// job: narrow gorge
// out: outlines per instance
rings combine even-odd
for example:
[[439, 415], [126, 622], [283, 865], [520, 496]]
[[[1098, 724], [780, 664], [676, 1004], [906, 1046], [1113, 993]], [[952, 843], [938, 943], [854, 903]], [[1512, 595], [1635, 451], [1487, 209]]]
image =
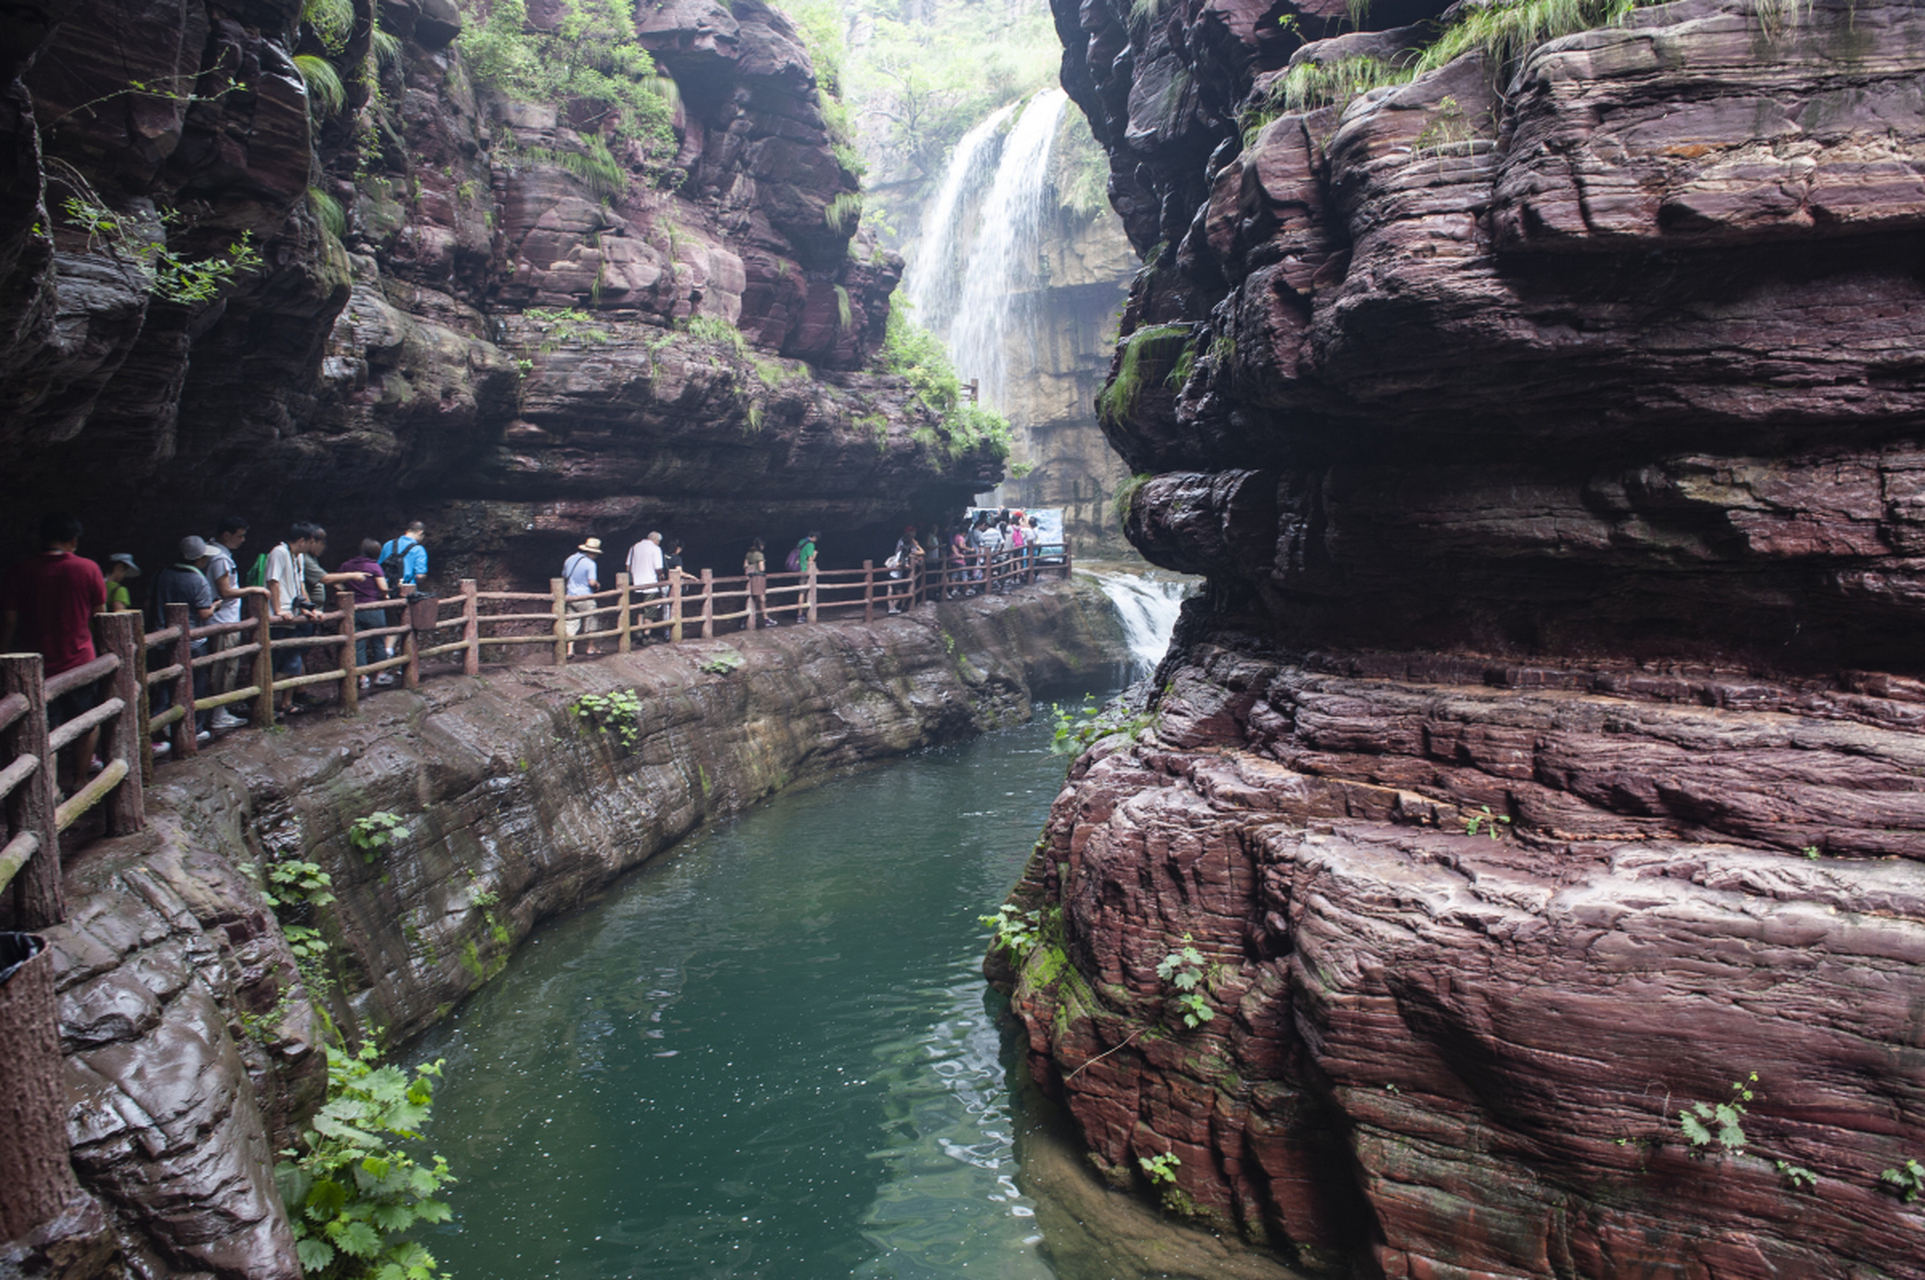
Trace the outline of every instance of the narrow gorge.
[[[0, 1278], [250, 1280], [737, 1275], [1152, 1280], [1925, 1277], [1925, 5], [1909, 0], [393, 0], [389, 0], [18, 0], [0, 20], [0, 541], [25, 558], [45, 509], [82, 518], [81, 556], [162, 562], [229, 513], [251, 523], [245, 559], [324, 519], [341, 554], [423, 521], [436, 591], [457, 588], [466, 642], [354, 697], [354, 668], [293, 720], [195, 733], [186, 707], [129, 835], [89, 819], [50, 852], [70, 912], [25, 942], [26, 890], [0, 880], [0, 1028], [31, 1022], [0, 1072], [1, 1196]], [[691, 581], [738, 572], [741, 612], [628, 625], [681, 607], [623, 593], [618, 650], [572, 655], [563, 558], [605, 545], [604, 576], [652, 529], [683, 542]], [[20, 848], [22, 780], [53, 772], [45, 706], [0, 698], [0, 850]], [[1048, 508], [1075, 544], [1010, 568], [961, 533], [975, 506]], [[757, 619], [746, 547], [757, 537], [799, 594]], [[959, 555], [934, 578], [890, 558], [907, 524]], [[481, 637], [476, 600], [511, 587], [544, 607]], [[126, 633], [187, 689], [188, 645]], [[330, 1140], [346, 1152], [334, 1185], [302, 1161]], [[855, 584], [815, 617], [816, 570]]]

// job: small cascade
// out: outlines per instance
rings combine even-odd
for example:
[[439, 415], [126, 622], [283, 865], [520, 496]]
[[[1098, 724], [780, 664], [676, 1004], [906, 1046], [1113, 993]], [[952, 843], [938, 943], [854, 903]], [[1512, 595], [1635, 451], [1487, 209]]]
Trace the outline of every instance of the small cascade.
[[1039, 260], [1047, 216], [1052, 212], [1049, 156], [1068, 97], [1061, 89], [1052, 89], [1036, 95], [1026, 105], [1005, 142], [993, 182], [979, 217], [963, 275], [960, 305], [949, 331], [949, 351], [961, 377], [980, 379], [982, 398], [992, 409], [1004, 406], [1008, 371], [1006, 347], [1012, 335], [1023, 333], [1027, 297], [1047, 281]]
[[1133, 676], [1140, 678], [1153, 672], [1168, 650], [1183, 600], [1193, 584], [1179, 580], [1168, 580], [1145, 574], [1111, 573], [1091, 573], [1100, 588], [1116, 607], [1132, 654]]
[[1004, 127], [1019, 105], [1010, 102], [967, 131], [956, 146], [936, 197], [925, 206], [920, 222], [917, 249], [903, 280], [903, 293], [912, 306], [912, 319], [935, 332], [945, 332], [959, 307], [964, 269], [961, 229], [966, 203], [984, 184], [1001, 151]]

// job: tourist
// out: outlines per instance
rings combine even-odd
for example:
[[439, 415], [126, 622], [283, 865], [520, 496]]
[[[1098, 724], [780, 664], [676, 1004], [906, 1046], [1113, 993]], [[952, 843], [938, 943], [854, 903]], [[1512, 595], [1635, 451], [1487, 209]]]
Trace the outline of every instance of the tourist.
[[818, 551], [819, 531], [812, 530], [798, 543], [795, 559], [798, 571], [803, 575], [802, 581], [805, 585], [798, 590], [795, 609], [797, 623], [805, 621], [809, 594], [805, 586], [815, 567]]
[[999, 527], [985, 516], [979, 519], [979, 553], [985, 570], [977, 576], [986, 578], [989, 591], [1000, 593], [1006, 588], [1006, 584], [1000, 575], [1001, 567], [1002, 534]]
[[766, 569], [765, 546], [762, 538], [754, 537], [744, 557], [743, 569], [747, 578], [748, 606], [755, 624], [768, 627], [775, 627], [778, 622], [768, 613], [766, 601]]
[[[632, 587], [637, 588], [644, 601], [652, 599], [659, 593], [658, 585], [663, 567], [661, 546], [662, 534], [658, 531], [653, 531], [632, 546], [627, 554], [626, 565]], [[646, 619], [648, 614], [645, 608], [641, 614], [643, 620], [642, 643], [647, 643]]]
[[949, 539], [948, 556], [944, 577], [945, 599], [955, 599], [966, 589], [968, 574], [967, 566], [968, 560], [967, 537], [965, 527], [961, 524], [952, 527]]
[[378, 559], [383, 568], [383, 575], [399, 595], [405, 597], [417, 594], [429, 572], [428, 554], [425, 548], [427, 533], [423, 522], [417, 520], [410, 523], [404, 533], [382, 545]]
[[[602, 549], [601, 539], [589, 536], [564, 563], [563, 570], [568, 617], [565, 624], [566, 635], [571, 638], [583, 632], [592, 634], [601, 630], [601, 618], [594, 612], [597, 604], [592, 595], [601, 589], [598, 577], [597, 561]], [[591, 657], [598, 653], [598, 648], [592, 639], [584, 642], [584, 649], [576, 651], [571, 644], [571, 652], [582, 652]]]
[[[314, 629], [312, 620], [317, 614], [307, 594], [306, 580], [301, 568], [300, 557], [312, 548], [314, 525], [298, 521], [290, 529], [289, 536], [267, 553], [263, 583], [268, 593], [270, 624], [269, 641], [312, 636]], [[303, 649], [289, 648], [273, 654], [273, 671], [279, 677], [297, 677], [304, 673]], [[283, 714], [294, 714], [299, 710], [292, 689], [276, 690], [276, 709]]]
[[[230, 625], [241, 621], [242, 596], [261, 589], [242, 587], [234, 554], [245, 542], [249, 524], [241, 517], [228, 515], [219, 522], [215, 537], [209, 545], [209, 561], [205, 572], [217, 600], [210, 622], [214, 625]], [[228, 658], [215, 662], [208, 667], [210, 696], [228, 693], [238, 687], [239, 659]], [[224, 706], [215, 711], [209, 722], [210, 730], [223, 731], [240, 727], [246, 722]], [[240, 633], [230, 631], [212, 637], [209, 650], [218, 653], [241, 644]]]
[[[376, 661], [376, 652], [386, 653], [380, 637], [363, 638], [360, 634], [391, 625], [389, 609], [376, 606], [389, 596], [389, 586], [379, 563], [380, 542], [374, 539], [363, 539], [356, 554], [341, 563], [340, 574], [348, 579], [349, 591], [354, 609], [354, 623], [357, 634], [354, 662], [356, 666], [365, 667]], [[391, 672], [383, 671], [372, 679], [364, 673], [358, 677], [358, 689], [368, 689], [374, 685], [388, 686], [395, 682]]]
[[1008, 527], [1008, 534], [1011, 559], [1015, 569], [1015, 582], [1028, 583], [1026, 552], [1026, 543], [1021, 511], [1013, 514]]
[[[49, 678], [93, 661], [97, 656], [90, 627], [91, 614], [105, 610], [106, 586], [98, 565], [76, 554], [83, 527], [77, 518], [58, 512], [44, 515], [39, 526], [40, 552], [15, 564], [0, 585], [0, 652], [15, 652], [16, 644], [43, 657], [42, 678]], [[47, 704], [48, 728], [55, 728], [95, 707], [99, 700], [97, 683], [67, 692]], [[91, 728], [72, 743], [65, 780], [55, 782], [70, 791], [85, 777], [99, 730]]]
[[673, 588], [689, 577], [683, 569], [682, 544], [681, 539], [671, 538], [664, 543], [663, 570], [664, 592], [667, 597], [659, 611], [660, 619], [667, 622], [673, 621], [680, 593]]
[[[429, 572], [428, 559], [425, 544], [427, 534], [423, 521], [416, 520], [410, 523], [403, 533], [383, 544], [378, 558], [384, 578], [395, 595], [402, 598], [411, 597], [420, 591], [422, 581]], [[398, 636], [388, 636], [385, 642], [386, 657], [392, 658], [398, 649]]]
[[[315, 622], [319, 622], [327, 607], [328, 586], [350, 586], [365, 580], [367, 575], [363, 571], [326, 573], [319, 558], [326, 550], [327, 531], [319, 525], [313, 525], [310, 530], [309, 547], [300, 557], [301, 573], [309, 601], [315, 611]], [[295, 694], [295, 702], [309, 706], [318, 705], [321, 700], [304, 692]], [[346, 667], [347, 655], [335, 648], [335, 664], [338, 669]], [[353, 602], [351, 595], [349, 602], [342, 604], [343, 609]], [[379, 573], [378, 564], [374, 572]]]
[[134, 612], [130, 591], [125, 584], [128, 580], [141, 576], [141, 571], [130, 553], [123, 552], [110, 555], [104, 579], [106, 594], [106, 612]]
[[901, 612], [901, 598], [908, 593], [914, 580], [914, 575], [923, 553], [916, 539], [917, 526], [911, 524], [906, 526], [886, 564], [889, 571], [888, 613], [892, 615]]
[[[209, 546], [197, 535], [188, 535], [181, 540], [178, 561], [160, 571], [154, 587], [154, 598], [164, 621], [167, 607], [176, 603], [189, 606], [189, 627], [207, 624], [215, 612], [216, 599], [213, 587], [205, 575], [211, 556]], [[211, 673], [207, 667], [194, 668], [191, 681], [195, 701], [210, 697]], [[194, 717], [197, 740], [206, 741], [212, 736], [209, 727], [212, 712], [199, 710]], [[163, 710], [172, 705], [173, 681], [160, 687], [162, 698], [156, 709]], [[207, 653], [208, 641], [204, 638], [190, 642], [190, 655], [197, 657]]]

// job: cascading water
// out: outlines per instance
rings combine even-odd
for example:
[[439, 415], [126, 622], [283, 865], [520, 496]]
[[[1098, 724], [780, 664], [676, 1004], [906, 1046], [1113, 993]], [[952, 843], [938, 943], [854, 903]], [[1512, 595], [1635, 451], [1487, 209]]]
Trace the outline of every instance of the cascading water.
[[[917, 255], [905, 285], [919, 323], [944, 339], [959, 376], [980, 381], [982, 402], [1000, 409], [1009, 380], [1007, 348], [1011, 335], [1024, 332], [1028, 299], [1046, 280], [1039, 255], [1052, 205], [1049, 172], [1050, 154], [1068, 99], [1061, 89], [1050, 89], [1022, 103], [1004, 107], [970, 130], [958, 144], [937, 195], [925, 212]], [[967, 215], [972, 195], [979, 191], [991, 156], [996, 156], [995, 170], [970, 219]], [[967, 225], [972, 224], [966, 252], [959, 252]]]
[[1047, 216], [1054, 210], [1050, 198], [1049, 155], [1068, 96], [1058, 88], [1037, 95], [1026, 105], [1005, 143], [992, 186], [978, 220], [964, 274], [960, 308], [948, 333], [952, 358], [962, 376], [980, 379], [983, 401], [1000, 408], [1005, 400], [1008, 366], [1006, 347], [1012, 334], [1025, 333], [1029, 297], [1044, 282], [1038, 255]]
[[1168, 651], [1183, 600], [1193, 584], [1179, 580], [1168, 580], [1145, 574], [1113, 573], [1091, 573], [1100, 588], [1116, 607], [1132, 654], [1132, 676], [1138, 678], [1151, 674]]
[[1011, 102], [968, 130], [957, 144], [936, 197], [925, 208], [920, 222], [917, 251], [902, 284], [917, 322], [937, 333], [946, 332], [960, 302], [964, 267], [960, 229], [968, 197], [981, 186], [981, 179], [1000, 155], [1004, 127], [1019, 105]]

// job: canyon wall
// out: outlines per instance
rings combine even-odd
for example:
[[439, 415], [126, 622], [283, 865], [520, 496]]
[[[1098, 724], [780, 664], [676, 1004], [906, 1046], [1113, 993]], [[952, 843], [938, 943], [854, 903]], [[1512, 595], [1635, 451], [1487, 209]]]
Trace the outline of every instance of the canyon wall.
[[[1925, 1210], [1907, 1197], [1907, 1161], [1925, 1160], [1925, 663], [1917, 642], [1925, 616], [1925, 288], [1918, 231], [1925, 222], [1925, 12], [1910, 4], [1699, 0], [1592, 15], [1591, 31], [1443, 44], [1499, 10], [1423, 3], [1345, 5], [1063, 0], [1064, 81], [1112, 155], [1111, 196], [1147, 266], [1133, 288], [1106, 400], [1105, 431], [1134, 473], [1127, 534], [1154, 563], [1205, 576], [1135, 731], [1103, 738], [1077, 766], [1015, 900], [1038, 913], [1045, 944], [990, 970], [1013, 988], [1037, 1078], [1066, 1099], [1102, 1169], [1149, 1188], [1140, 1160], [1178, 1156], [1165, 1202], [1274, 1246], [1304, 1267], [1386, 1276], [1915, 1275]], [[1680, 1117], [1736, 1103], [1739, 1132], [1694, 1134]]]
[[[699, 827], [795, 784], [1026, 719], [1032, 687], [1103, 674], [1127, 657], [1114, 611], [1093, 586], [1051, 582], [1010, 597], [949, 603], [872, 624], [825, 624], [654, 648], [564, 668], [512, 668], [474, 678], [450, 676], [363, 702], [363, 714], [235, 741], [161, 772], [141, 835], [96, 842], [68, 865], [70, 921], [45, 932], [55, 961], [74, 1162], [85, 1193], [36, 1264], [67, 1280], [99, 1275], [204, 1276], [256, 1280], [299, 1276], [271, 1165], [318, 1104], [326, 1084], [320, 1008], [347, 1038], [401, 1045], [499, 972], [531, 929], [580, 905]], [[306, 859], [330, 873], [337, 902], [305, 918], [326, 937], [332, 993], [308, 989], [258, 883], [259, 868]], [[631, 742], [574, 714], [580, 697], [629, 690], [641, 701]], [[405, 834], [371, 860], [350, 843], [353, 822], [380, 810], [401, 816]]]
[[[594, 0], [352, 0], [352, 19], [335, 38], [300, 0], [157, 0], [133, 13], [108, 0], [36, 0], [10, 17], [2, 139], [9, 177], [0, 214], [0, 464], [4, 537], [24, 543], [38, 508], [65, 505], [89, 523], [88, 554], [124, 547], [155, 556], [232, 509], [274, 537], [292, 520], [326, 515], [337, 542], [429, 520], [446, 575], [544, 581], [588, 533], [624, 545], [652, 527], [688, 536], [692, 563], [732, 567], [750, 535], [779, 540], [820, 524], [831, 559], [886, 555], [905, 514], [957, 505], [1002, 474], [997, 448], [962, 438], [876, 359], [901, 262], [860, 228], [856, 178], [836, 153], [806, 50], [785, 17], [757, 0], [664, 0], [632, 12]], [[195, 275], [239, 248], [260, 259], [197, 293]], [[563, 62], [608, 66], [606, 78], [535, 91]], [[577, 9], [614, 25], [569, 46]], [[612, 124], [637, 101], [666, 119]]]

